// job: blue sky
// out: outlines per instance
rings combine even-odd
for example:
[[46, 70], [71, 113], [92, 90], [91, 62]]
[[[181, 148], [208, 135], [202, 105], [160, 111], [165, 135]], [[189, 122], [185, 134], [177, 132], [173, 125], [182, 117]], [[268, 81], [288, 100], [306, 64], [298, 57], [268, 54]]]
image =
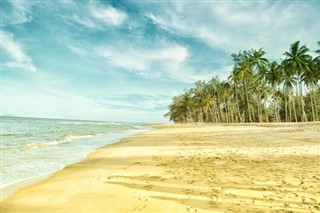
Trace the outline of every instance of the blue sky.
[[246, 49], [263, 47], [266, 51], [269, 59], [278, 60], [294, 41], [299, 40], [312, 50], [318, 49], [316, 41], [320, 40], [320, 1], [137, 1], [92, 1], [88, 0], [46, 1], [1, 1], [1, 66], [2, 80], [1, 89], [2, 95], [1, 114], [12, 114], [20, 116], [123, 121], [156, 122], [168, 122], [163, 116], [172, 97], [191, 87], [196, 80], [208, 80], [213, 76], [219, 76], [222, 80], [227, 77], [232, 67], [231, 54]]

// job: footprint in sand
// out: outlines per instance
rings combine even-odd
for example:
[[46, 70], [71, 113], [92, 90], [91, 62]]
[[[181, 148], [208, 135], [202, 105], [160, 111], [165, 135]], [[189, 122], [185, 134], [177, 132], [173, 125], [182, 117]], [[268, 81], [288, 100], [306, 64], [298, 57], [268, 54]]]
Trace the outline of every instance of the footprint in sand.
[[193, 213], [197, 213], [198, 210], [192, 207], [188, 207], [186, 208], [187, 212]]
[[188, 181], [189, 184], [194, 184], [196, 182], [193, 180]]
[[212, 194], [208, 196], [211, 200], [211, 202], [218, 202], [219, 200], [219, 195], [217, 194]]
[[140, 162], [136, 162], [132, 164], [133, 166], [136, 165], [142, 165], [142, 163]]
[[153, 189], [152, 188], [156, 185], [149, 184], [142, 187], [147, 190]]
[[160, 182], [163, 182], [167, 180], [167, 178], [162, 177], [161, 179], [160, 177]]
[[148, 200], [148, 198], [144, 196], [138, 195], [136, 196], [134, 196], [132, 197], [140, 201], [144, 201], [147, 202]]
[[313, 178], [320, 181], [320, 177], [317, 176], [313, 176]]

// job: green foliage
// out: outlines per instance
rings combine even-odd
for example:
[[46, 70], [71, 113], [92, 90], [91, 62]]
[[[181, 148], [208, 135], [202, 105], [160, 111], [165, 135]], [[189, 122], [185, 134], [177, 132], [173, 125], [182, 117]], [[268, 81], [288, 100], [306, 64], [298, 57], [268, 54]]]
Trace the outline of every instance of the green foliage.
[[199, 81], [195, 82], [195, 86], [182, 94], [174, 97], [166, 115], [172, 121], [179, 123], [206, 122], [220, 123], [257, 122], [287, 122], [316, 121], [320, 121], [320, 91], [319, 87], [320, 73], [320, 49], [315, 51], [319, 55], [313, 58], [309, 53], [309, 49], [304, 45], [300, 46], [300, 41], [297, 41], [290, 45], [289, 51], [284, 52], [285, 57], [279, 64], [264, 57], [266, 53], [262, 48], [258, 50], [251, 49], [232, 54], [234, 66], [227, 81], [222, 81], [215, 77], [208, 81]]

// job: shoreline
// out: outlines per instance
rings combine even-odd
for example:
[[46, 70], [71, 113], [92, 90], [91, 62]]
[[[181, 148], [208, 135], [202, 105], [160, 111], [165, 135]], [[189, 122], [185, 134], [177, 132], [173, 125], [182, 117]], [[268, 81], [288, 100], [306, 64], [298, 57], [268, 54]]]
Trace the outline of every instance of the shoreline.
[[114, 212], [166, 212], [170, 211], [183, 212], [201, 212], [226, 210], [237, 211], [266, 211], [283, 210], [302, 212], [306, 210], [320, 209], [320, 147], [320, 123], [288, 124], [252, 124], [248, 125], [220, 124], [171, 124], [149, 125], [157, 130], [128, 136], [115, 143], [103, 146], [90, 153], [85, 160], [68, 166], [50, 176], [49, 178], [18, 191], [1, 202], [1, 207], [4, 212], [18, 211], [31, 212], [35, 211], [66, 212], [74, 211], [83, 212], [97, 212], [106, 209], [110, 209]]
[[40, 175], [35, 177], [30, 177], [23, 180], [18, 181], [14, 183], [12, 183], [2, 187], [0, 190], [1, 190], [1, 194], [0, 201], [1, 202], [7, 198], [13, 195], [20, 190], [38, 183], [47, 179], [56, 172], [61, 170], [65, 168], [66, 167], [64, 167], [59, 170], [54, 171], [53, 173], [43, 174]]
[[[53, 171], [37, 175], [37, 176], [30, 177], [5, 185], [0, 188], [1, 191], [0, 196], [0, 202], [1, 202], [15, 193], [27, 187], [31, 186], [35, 184], [43, 181], [47, 179], [56, 173], [64, 169], [69, 166], [83, 161], [86, 160], [89, 155], [97, 151], [99, 148], [110, 145], [120, 142], [123, 138], [129, 137], [133, 135], [138, 134], [142, 132], [146, 132], [154, 130], [149, 126], [145, 126], [145, 128], [143, 129], [126, 131], [122, 133], [114, 134], [111, 135], [109, 134], [103, 137], [99, 135], [85, 140], [93, 140], [100, 139], [100, 140], [104, 138], [106, 142], [107, 143], [103, 145], [92, 150], [83, 156], [78, 159], [74, 161], [71, 161], [71, 163], [65, 165], [61, 168]], [[113, 140], [110, 140], [110, 139], [115, 137], [115, 138], [113, 142], [109, 142]]]

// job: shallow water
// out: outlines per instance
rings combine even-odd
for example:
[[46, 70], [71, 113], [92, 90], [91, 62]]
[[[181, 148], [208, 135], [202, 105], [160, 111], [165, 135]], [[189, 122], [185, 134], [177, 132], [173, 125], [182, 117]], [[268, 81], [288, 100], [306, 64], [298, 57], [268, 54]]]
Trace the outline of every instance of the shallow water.
[[32, 178], [52, 173], [63, 168], [67, 165], [77, 162], [85, 158], [85, 156], [97, 148], [109, 144], [116, 142], [120, 139], [125, 136], [131, 135], [138, 132], [150, 130], [151, 128], [145, 126], [141, 123], [110, 122], [98, 121], [60, 120], [54, 119], [24, 118], [8, 117], [1, 117], [1, 183], [0, 187], [2, 188], [12, 184]]

